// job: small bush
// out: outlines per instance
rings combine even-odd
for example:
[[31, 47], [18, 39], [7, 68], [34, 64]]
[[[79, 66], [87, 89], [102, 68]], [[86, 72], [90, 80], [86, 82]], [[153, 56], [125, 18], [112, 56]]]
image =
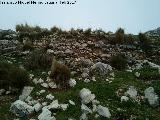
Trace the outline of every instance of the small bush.
[[148, 38], [147, 38], [145, 34], [141, 33], [139, 33], [138, 38], [139, 36], [140, 45], [141, 49], [146, 53], [148, 53], [146, 54], [150, 53], [152, 49], [151, 44], [151, 40]]
[[120, 44], [124, 43], [125, 38], [125, 34], [124, 29], [120, 28], [116, 31], [115, 36], [115, 40], [116, 44]]
[[50, 78], [52, 78], [58, 86], [59, 84], [60, 86], [60, 87], [64, 88], [68, 88], [69, 86], [70, 72], [69, 68], [65, 65], [58, 63], [54, 58], [52, 62], [51, 71]]
[[31, 44], [33, 43], [29, 41], [27, 42], [23, 45], [23, 51], [29, 50], [33, 50], [34, 48], [33, 44]]
[[92, 30], [93, 29], [89, 28], [85, 30], [84, 33], [84, 34], [86, 37], [91, 35], [92, 31]]
[[124, 56], [120, 54], [119, 55], [113, 56], [111, 57], [110, 62], [111, 66], [117, 69], [117, 70], [121, 70], [125, 69], [127, 65], [127, 61], [125, 57], [126, 56]]
[[27, 68], [32, 70], [37, 69], [44, 69], [45, 67], [45, 69], [50, 67], [51, 65], [53, 56], [46, 52], [47, 51], [41, 50], [35, 50], [29, 54], [27, 59], [26, 60], [26, 64], [25, 64]]
[[158, 71], [158, 69], [147, 67], [149, 66], [144, 66], [143, 68], [139, 70], [140, 74], [139, 80], [140, 79], [148, 81], [156, 80], [160, 80], [160, 75]]
[[3, 88], [8, 89], [10, 87], [16, 88], [20, 89], [24, 87], [24, 86], [29, 84], [29, 78], [28, 74], [25, 70], [15, 66], [11, 64], [4, 61], [1, 61], [0, 64], [0, 88]]

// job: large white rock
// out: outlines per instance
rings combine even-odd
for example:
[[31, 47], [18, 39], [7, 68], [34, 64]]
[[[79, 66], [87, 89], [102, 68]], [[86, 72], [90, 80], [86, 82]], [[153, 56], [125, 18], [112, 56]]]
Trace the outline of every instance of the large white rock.
[[87, 104], [94, 100], [95, 99], [95, 95], [90, 93], [92, 92], [88, 89], [84, 88], [80, 91], [80, 95], [79, 93], [81, 100], [81, 101], [83, 104]]
[[33, 87], [27, 86], [26, 85], [23, 89], [22, 93], [19, 97], [19, 101], [20, 100], [24, 101], [31, 93], [33, 89]]
[[76, 80], [74, 79], [70, 79], [69, 83], [70, 87], [74, 87], [76, 84]]
[[136, 72], [135, 75], [137, 78], [140, 77], [140, 73], [138, 72]]
[[60, 104], [60, 108], [64, 111], [68, 108], [68, 104]]
[[43, 110], [42, 108], [42, 113], [38, 116], [38, 120], [55, 120], [57, 119], [53, 116], [51, 116], [51, 111], [47, 110], [49, 109], [44, 108]]
[[20, 100], [19, 100], [15, 101], [15, 102], [11, 104], [10, 111], [16, 115], [17, 116], [22, 117], [32, 114], [34, 111], [34, 107], [31, 106], [24, 102]]
[[40, 90], [39, 93], [42, 94], [46, 92], [46, 90]]
[[94, 71], [99, 72], [99, 74], [104, 75], [108, 74], [111, 70], [112, 72], [112, 67], [110, 65], [99, 62], [95, 64], [90, 68], [91, 72]]
[[88, 120], [88, 118], [86, 114], [87, 113], [83, 113], [80, 117], [80, 120]]
[[132, 99], [136, 99], [137, 95], [137, 90], [133, 87], [135, 86], [131, 86], [130, 85], [129, 90], [127, 90], [126, 94], [130, 96]]
[[154, 88], [152, 87], [147, 88], [144, 92], [145, 94], [145, 98], [147, 98], [150, 105], [154, 107], [158, 106], [159, 104], [159, 99], [158, 95], [154, 92]]
[[56, 88], [57, 88], [57, 87], [56, 83], [52, 82], [50, 82], [49, 81], [48, 86], [53, 89]]
[[76, 105], [74, 104], [76, 103], [71, 100], [69, 100], [69, 103], [72, 105]]
[[126, 96], [122, 96], [121, 98], [121, 102], [125, 101], [126, 102], [130, 99]]
[[111, 114], [108, 108], [106, 107], [104, 107], [100, 105], [99, 106], [98, 104], [97, 109], [98, 114], [104, 117], [110, 118], [111, 116]]
[[82, 112], [88, 114], [88, 113], [92, 113], [92, 110], [84, 104], [82, 104], [81, 107]]
[[46, 97], [47, 99], [52, 100], [54, 99], [54, 96], [52, 94], [48, 94]]
[[41, 110], [42, 106], [40, 103], [38, 103], [33, 106], [35, 111], [38, 112]]
[[49, 88], [49, 85], [46, 83], [42, 83], [41, 86], [45, 88]]
[[58, 100], [54, 100], [51, 104], [46, 107], [49, 109], [58, 109], [60, 106], [58, 102]]

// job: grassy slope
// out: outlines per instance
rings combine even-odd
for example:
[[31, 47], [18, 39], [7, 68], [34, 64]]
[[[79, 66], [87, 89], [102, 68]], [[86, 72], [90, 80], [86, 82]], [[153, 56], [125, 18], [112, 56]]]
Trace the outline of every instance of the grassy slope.
[[[79, 91], [83, 88], [87, 88], [91, 90], [96, 96], [96, 99], [99, 100], [101, 105], [104, 106], [108, 107], [112, 115], [111, 119], [117, 118], [117, 116], [120, 116], [127, 119], [128, 117], [129, 119], [132, 114], [132, 116], [136, 116], [136, 120], [146, 120], [147, 117], [151, 120], [160, 120], [160, 112], [159, 108], [154, 108], [150, 107], [147, 103], [143, 103], [139, 104], [138, 103], [133, 101], [129, 101], [126, 103], [122, 103], [120, 102], [120, 98], [116, 96], [116, 91], [120, 88], [127, 90], [129, 86], [135, 86], [140, 94], [144, 95], [143, 90], [144, 92], [144, 89], [150, 86], [150, 85], [146, 83], [135, 78], [134, 74], [132, 73], [127, 72], [123, 71], [115, 71], [115, 80], [111, 83], [106, 82], [103, 80], [97, 80], [97, 82], [83, 83], [85, 82], [79, 81], [77, 79], [77, 85], [73, 88], [67, 91], [56, 92], [52, 92], [52, 93], [55, 97], [55, 99], [58, 99], [60, 103], [68, 103], [68, 100], [72, 100], [76, 102], [76, 106], [72, 106], [70, 105], [68, 109], [65, 111], [59, 111], [55, 112], [57, 113], [55, 117], [59, 120], [66, 120], [69, 118], [74, 118], [78, 120], [81, 114], [81, 110], [80, 108], [81, 104], [79, 96]], [[9, 106], [10, 108], [11, 101], [6, 101], [6, 104], [0, 106], [0, 120], [11, 120], [15, 117], [9, 112]], [[36, 98], [35, 93], [44, 88], [40, 88], [40, 86], [35, 86], [34, 93], [33, 91], [32, 96]], [[159, 91], [160, 89], [160, 82], [153, 82], [152, 86], [155, 86]], [[41, 76], [41, 71], [33, 71], [34, 75], [40, 77], [44, 77], [46, 76]], [[89, 120], [94, 120], [94, 113], [93, 115], [89, 115]], [[101, 117], [97, 119], [100, 120], [106, 120], [106, 118]], [[41, 97], [45, 97], [45, 95], [49, 93], [47, 92]], [[121, 108], [121, 111], [118, 111], [117, 108]], [[37, 118], [37, 117], [38, 116], [34, 117]]]

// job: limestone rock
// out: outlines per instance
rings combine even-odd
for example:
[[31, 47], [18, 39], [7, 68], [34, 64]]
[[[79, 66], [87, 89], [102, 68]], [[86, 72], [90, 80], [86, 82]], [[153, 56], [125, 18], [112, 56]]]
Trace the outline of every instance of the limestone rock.
[[159, 99], [158, 95], [154, 92], [154, 88], [152, 87], [147, 88], [144, 92], [145, 94], [145, 98], [147, 98], [150, 105], [154, 107], [157, 107], [159, 104]]
[[57, 119], [53, 116], [51, 116], [51, 111], [47, 110], [49, 109], [44, 108], [43, 110], [42, 108], [42, 113], [38, 116], [38, 120], [55, 120]]
[[57, 86], [54, 82], [50, 82], [49, 81], [48, 86], [53, 89], [56, 88], [57, 88]]
[[48, 94], [46, 97], [47, 99], [52, 100], [54, 99], [54, 96], [52, 94]]
[[135, 86], [130, 86], [128, 91], [125, 93], [128, 95], [133, 99], [136, 99], [137, 95], [137, 90], [133, 87]]
[[38, 112], [41, 110], [42, 106], [40, 103], [38, 103], [33, 106], [35, 111]]
[[18, 99], [23, 101], [29, 96], [33, 89], [33, 87], [27, 86], [26, 85], [23, 89], [22, 94], [18, 97], [20, 98]]
[[10, 108], [10, 111], [16, 115], [16, 116], [21, 117], [27, 116], [33, 113], [34, 111], [34, 107], [30, 106], [26, 103], [20, 100], [18, 100], [13, 103], [12, 104]]
[[112, 67], [110, 65], [99, 62], [95, 64], [90, 68], [91, 73], [94, 74], [95, 72], [101, 75], [105, 75], [109, 73], [111, 70], [112, 72]]
[[106, 107], [104, 107], [100, 105], [98, 105], [97, 110], [98, 114], [104, 117], [110, 118], [111, 116], [111, 114], [108, 108]]
[[89, 108], [84, 104], [82, 104], [81, 107], [82, 112], [88, 114], [88, 113], [92, 113], [92, 110]]
[[130, 99], [126, 96], [122, 96], [121, 98], [121, 102], [125, 101], [126, 102]]
[[95, 99], [95, 95], [90, 93], [92, 92], [88, 89], [84, 88], [80, 91], [80, 95], [81, 101], [82, 103], [87, 104], [94, 100]]
[[74, 87], [76, 84], [76, 80], [74, 79], [70, 79], [69, 83], [70, 87]]
[[69, 100], [69, 103], [72, 105], [76, 105], [74, 104], [76, 103], [71, 100]]

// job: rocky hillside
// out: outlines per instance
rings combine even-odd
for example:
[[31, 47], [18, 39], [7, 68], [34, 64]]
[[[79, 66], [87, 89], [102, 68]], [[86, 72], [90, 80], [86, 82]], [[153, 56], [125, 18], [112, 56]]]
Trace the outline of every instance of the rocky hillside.
[[[148, 42], [148, 38], [143, 34], [141, 34], [137, 37], [131, 34], [125, 34], [124, 30], [120, 28], [114, 33], [109, 32], [107, 33], [101, 30], [96, 30], [94, 31], [90, 29], [85, 30], [81, 29], [65, 31], [55, 27], [50, 30], [37, 27], [32, 27], [28, 25], [18, 25], [16, 28], [16, 32], [12, 31], [7, 31], [0, 30], [0, 101], [0, 119], [5, 120], [19, 120], [23, 119], [28, 120], [86, 120], [126, 120], [130, 119], [145, 120], [159, 120], [160, 118], [159, 112], [160, 82], [160, 70], [159, 55], [160, 57], [159, 45]], [[154, 49], [149, 48], [154, 45]]]
[[154, 30], [151, 30], [146, 32], [146, 35], [152, 37], [160, 37], [160, 27]]

